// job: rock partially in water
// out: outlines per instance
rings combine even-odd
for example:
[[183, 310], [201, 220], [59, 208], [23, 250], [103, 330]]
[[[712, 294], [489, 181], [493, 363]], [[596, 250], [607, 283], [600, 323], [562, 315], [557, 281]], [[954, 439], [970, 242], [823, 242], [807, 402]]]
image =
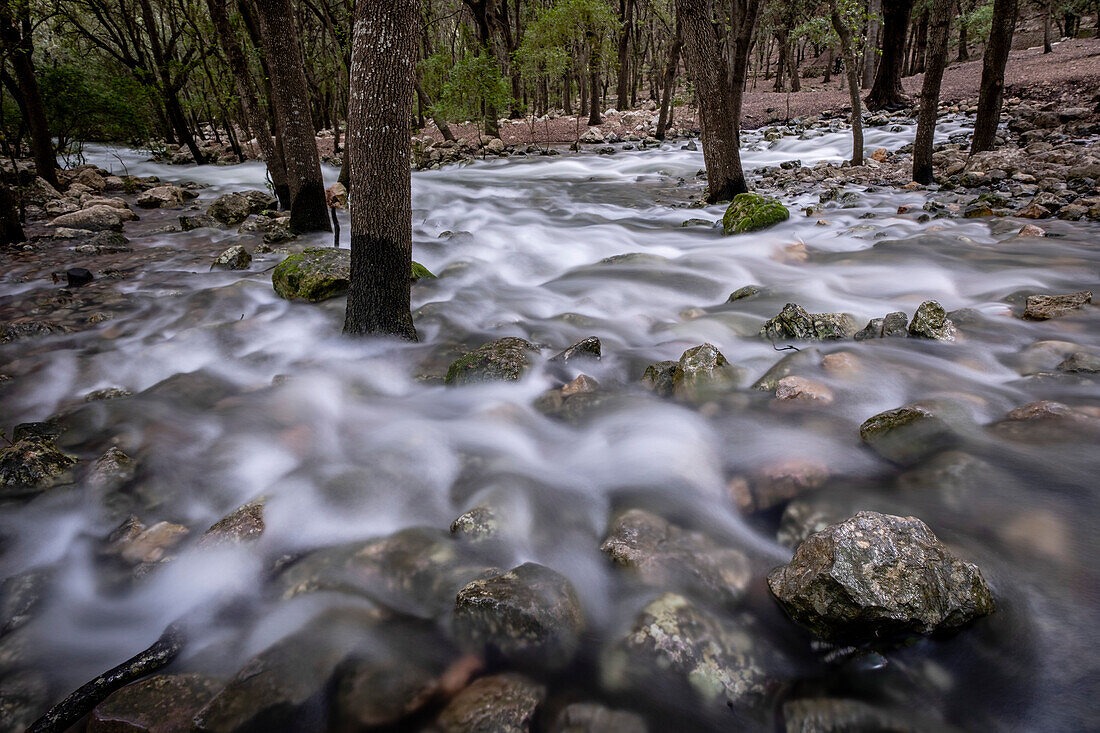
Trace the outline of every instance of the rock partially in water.
[[945, 733], [955, 730], [939, 721], [923, 721], [920, 715], [915, 715], [910, 711], [896, 711], [884, 709], [859, 700], [828, 698], [802, 698], [784, 703], [782, 712], [786, 733]]
[[0, 637], [21, 627], [31, 619], [48, 588], [53, 575], [52, 571], [45, 569], [32, 569], [6, 578], [0, 586]]
[[772, 571], [768, 577], [769, 590], [792, 619], [826, 640], [862, 641], [906, 635], [951, 632], [995, 610], [992, 596], [979, 568], [952, 555], [921, 520], [913, 517], [900, 517], [872, 512], [860, 512], [851, 518], [812, 535], [799, 545], [791, 562]]
[[149, 189], [138, 196], [136, 203], [140, 208], [170, 208], [180, 206], [187, 200], [198, 197], [194, 192], [171, 185], [164, 185]]
[[257, 540], [261, 537], [265, 529], [262, 501], [254, 501], [240, 507], [214, 524], [203, 534], [198, 543], [198, 547], [211, 547], [240, 545]]
[[763, 511], [779, 505], [795, 497], [822, 486], [831, 474], [827, 465], [816, 460], [803, 458], [787, 458], [771, 462], [756, 469], [748, 476], [735, 476], [729, 481], [728, 490], [735, 505], [744, 513]]
[[1041, 400], [1023, 405], [1009, 412], [1004, 419], [994, 425], [993, 429], [998, 436], [1021, 442], [1041, 445], [1050, 444], [1089, 442], [1100, 437], [1100, 416], [1056, 401]]
[[210, 269], [233, 270], [244, 270], [248, 268], [252, 261], [252, 257], [244, 247], [240, 245], [234, 245], [221, 252], [212, 264]]
[[925, 301], [918, 308], [909, 324], [908, 331], [911, 336], [928, 339], [943, 341], [954, 341], [956, 333], [955, 326], [947, 316], [945, 309], [937, 301]]
[[652, 364], [646, 368], [641, 381], [642, 385], [647, 389], [662, 397], [670, 397], [673, 392], [673, 379], [678, 365], [678, 361], [667, 360]]
[[533, 729], [536, 714], [545, 699], [546, 691], [544, 687], [521, 675], [512, 672], [478, 679], [454, 697], [439, 715], [437, 724], [442, 733], [471, 733], [476, 731], [487, 733], [530, 733]]
[[815, 348], [808, 348], [797, 351], [793, 351], [780, 359], [760, 378], [752, 384], [753, 389], [774, 392], [782, 379], [795, 373], [796, 370], [807, 369], [816, 369], [822, 363], [822, 356], [819, 350]]
[[257, 190], [250, 191], [224, 194], [215, 199], [207, 210], [207, 214], [212, 218], [226, 225], [233, 225], [240, 224], [251, 214], [258, 214], [266, 210], [277, 208], [277, 200], [265, 192]]
[[833, 404], [834, 398], [832, 390], [822, 383], [806, 378], [792, 375], [782, 378], [778, 383], [775, 394], [776, 400], [825, 405]]
[[630, 689], [650, 690], [662, 687], [691, 694], [715, 709], [756, 707], [765, 699], [767, 679], [763, 656], [768, 652], [764, 642], [743, 617], [716, 616], [677, 593], [666, 593], [649, 603], [641, 612], [626, 635], [606, 650], [601, 667], [601, 676], [605, 686], [614, 691]]
[[647, 733], [648, 727], [642, 717], [634, 713], [611, 709], [599, 704], [590, 702], [569, 704], [560, 712], [549, 729], [550, 733]]
[[631, 509], [621, 514], [611, 525], [600, 549], [617, 565], [627, 569], [644, 584], [663, 589], [675, 588], [723, 604], [733, 604], [742, 597], [751, 578], [751, 570], [747, 557], [737, 549], [722, 547], [705, 534], [683, 529], [650, 512], [639, 509]]
[[87, 733], [174, 733], [190, 730], [194, 716], [221, 688], [223, 682], [200, 674], [158, 674], [130, 684], [117, 691], [95, 707], [88, 719]]
[[499, 521], [494, 510], [490, 506], [478, 505], [456, 518], [450, 526], [450, 531], [456, 538], [474, 542], [479, 542], [494, 538], [500, 531]]
[[730, 303], [751, 298], [762, 292], [764, 286], [754, 285], [748, 285], [740, 288], [730, 294], [726, 302]]
[[551, 358], [548, 362], [565, 364], [586, 363], [600, 360], [602, 356], [602, 347], [599, 337], [591, 336], [583, 339]]
[[107, 205], [97, 205], [89, 208], [61, 215], [52, 220], [49, 224], [50, 226], [77, 229], [94, 232], [109, 230], [116, 231], [121, 231], [123, 227], [123, 222], [130, 219], [122, 215], [130, 213]]
[[860, 427], [860, 438], [882, 457], [903, 465], [912, 465], [927, 456], [953, 446], [958, 440], [958, 427], [962, 418], [956, 407], [944, 402], [927, 401], [915, 403], [879, 413], [867, 419]]
[[127, 537], [116, 545], [121, 557], [131, 564], [152, 563], [163, 560], [167, 552], [180, 542], [190, 532], [186, 527], [165, 521], [160, 521], [147, 528], [142, 528], [134, 537]]
[[0, 679], [0, 731], [25, 731], [48, 709], [52, 701], [50, 686], [45, 676], [28, 670], [21, 670], [7, 674]]
[[123, 388], [113, 387], [109, 387], [88, 392], [84, 397], [84, 402], [91, 402], [118, 399], [132, 396], [132, 392]]
[[533, 367], [533, 356], [538, 354], [539, 347], [525, 339], [514, 337], [505, 337], [485, 344], [453, 362], [449, 367], [445, 380], [446, 385], [455, 385], [473, 384], [496, 381], [515, 381], [520, 379]]
[[59, 484], [72, 483], [71, 469], [77, 462], [76, 458], [58, 449], [50, 438], [35, 436], [23, 437], [16, 433], [14, 443], [0, 451], [0, 499], [12, 499], [32, 496]]
[[777, 199], [754, 193], [743, 193], [735, 196], [723, 216], [722, 221], [724, 235], [730, 235], [761, 230], [787, 220], [790, 215], [788, 209]]
[[476, 650], [485, 650], [506, 660], [554, 669], [562, 667], [570, 661], [577, 649], [584, 626], [584, 619], [575, 590], [567, 578], [547, 567], [529, 562], [497, 576], [471, 582], [459, 591], [454, 607], [453, 630], [460, 642]]
[[744, 377], [744, 370], [730, 364], [719, 350], [709, 342], [684, 351], [672, 375], [672, 395], [684, 401], [699, 402], [718, 395], [736, 387]]
[[1023, 317], [1032, 320], [1045, 320], [1065, 316], [1082, 309], [1093, 300], [1091, 291], [1082, 291], [1068, 294], [1039, 294], [1027, 296]]
[[760, 330], [760, 335], [772, 341], [799, 340], [833, 340], [850, 338], [856, 333], [857, 329], [854, 319], [847, 313], [832, 313], [810, 314], [804, 308], [793, 303], [787, 303], [779, 314], [763, 324]]
[[1087, 374], [1100, 373], [1100, 356], [1085, 352], [1074, 352], [1060, 363], [1056, 366], [1059, 371], [1070, 373], [1083, 373]]
[[549, 416], [559, 418], [574, 424], [581, 424], [590, 415], [599, 413], [599, 408], [614, 396], [610, 393], [601, 390], [596, 379], [580, 373], [576, 378], [559, 388], [549, 390], [541, 395], [535, 402], [536, 409]]
[[330, 248], [310, 248], [298, 253], [290, 255], [277, 265], [272, 274], [272, 284], [275, 291], [280, 297], [289, 300], [300, 299], [312, 302], [317, 302], [346, 294], [350, 281], [351, 254], [349, 250]]
[[333, 695], [339, 730], [363, 730], [396, 725], [432, 703], [440, 692], [440, 681], [430, 670], [407, 661], [398, 659], [386, 662], [376, 662], [365, 660], [352, 660], [341, 666]]
[[855, 341], [860, 341], [879, 338], [907, 337], [909, 335], [907, 326], [908, 318], [905, 312], [891, 312], [883, 318], [871, 319], [863, 329], [854, 335]]
[[89, 487], [101, 495], [118, 490], [133, 478], [137, 467], [137, 462], [116, 446], [112, 446], [98, 459], [88, 478]]

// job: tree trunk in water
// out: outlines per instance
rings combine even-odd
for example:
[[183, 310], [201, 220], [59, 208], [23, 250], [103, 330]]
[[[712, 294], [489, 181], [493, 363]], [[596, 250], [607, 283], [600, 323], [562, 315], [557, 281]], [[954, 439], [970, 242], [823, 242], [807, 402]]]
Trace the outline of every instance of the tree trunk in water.
[[267, 120], [259, 103], [246, 57], [229, 20], [224, 0], [206, 0], [215, 29], [227, 58], [249, 131], [257, 140], [278, 199], [284, 208], [289, 207], [289, 191], [285, 164], [272, 136]]
[[[291, 201], [290, 228], [296, 232], [331, 231], [309, 102], [309, 94], [290, 0], [257, 0], [258, 18], [271, 78], [276, 115], [279, 119]], [[402, 135], [408, 135], [408, 127], [401, 130]]]
[[861, 115], [862, 111], [862, 104], [860, 98], [860, 86], [859, 61], [853, 44], [850, 30], [845, 24], [834, 3], [832, 8], [831, 17], [832, 25], [840, 40], [841, 52], [844, 58], [846, 78], [848, 83], [851, 108], [851, 120], [853, 140], [853, 151], [851, 161], [852, 165], [863, 165], [863, 147], [864, 147]]
[[60, 188], [56, 174], [57, 164], [48, 122], [33, 67], [33, 42], [29, 30], [29, 23], [25, 23], [22, 33], [12, 13], [9, 0], [0, 0], [0, 44], [10, 59], [27, 119], [37, 174], [56, 188]]
[[454, 141], [455, 137], [446, 122], [434, 110], [431, 102], [418, 79], [415, 83], [415, 93], [422, 108], [427, 112], [433, 123], [446, 141]]
[[1044, 31], [1043, 38], [1044, 54], [1052, 53], [1051, 30], [1052, 0], [1047, 0], [1044, 15]]
[[728, 200], [747, 189], [740, 160], [733, 105], [727, 81], [728, 71], [725, 57], [721, 53], [716, 30], [709, 17], [707, 0], [676, 0], [675, 7], [683, 45], [683, 51], [688, 73], [696, 89], [699, 104], [701, 139], [708, 180], [707, 202], [712, 203]]
[[350, 208], [351, 220], [351, 273], [344, 332], [348, 334], [389, 334], [412, 340], [417, 338], [410, 311], [410, 277], [412, 249], [410, 147], [408, 131], [411, 119], [415, 79], [416, 46], [420, 16], [418, 0], [358, 0], [354, 18], [347, 145], [352, 172]]
[[664, 75], [664, 87], [662, 91], [660, 111], [656, 133], [656, 137], [659, 141], [664, 139], [672, 118], [672, 107], [671, 103], [675, 85], [676, 71], [679, 64], [679, 58], [682, 44], [679, 23], [675, 24], [675, 34], [669, 52], [669, 56]]
[[917, 130], [914, 143], [913, 180], [925, 185], [933, 183], [934, 178], [932, 157], [933, 144], [942, 79], [947, 60], [951, 18], [952, 0], [934, 0], [930, 13], [929, 43], [926, 68], [922, 86]]
[[1004, 84], [1004, 73], [1011, 48], [1017, 14], [1017, 0], [995, 0], [993, 8], [993, 21], [989, 40], [985, 49], [977, 115], [970, 154], [993, 149], [1000, 116]]
[[22, 228], [15, 200], [8, 186], [0, 181], [0, 245], [7, 245], [25, 241], [25, 235]]
[[881, 48], [882, 36], [882, 25], [881, 20], [882, 0], [869, 0], [868, 7], [868, 13], [872, 16], [868, 19], [867, 28], [867, 43], [863, 58], [863, 62], [861, 70], [861, 87], [867, 89], [872, 86], [877, 68], [878, 55], [874, 50]]
[[910, 13], [914, 0], [882, 0], [884, 18], [882, 40], [882, 54], [873, 86], [865, 101], [868, 108], [874, 110], [905, 105], [908, 101], [901, 83], [905, 57], [905, 45]]
[[634, 0], [620, 0], [620, 16], [623, 26], [620, 34], [618, 46], [618, 54], [619, 70], [617, 84], [617, 97], [616, 104], [618, 109], [622, 110], [628, 108], [631, 84], [630, 41], [633, 30], [633, 22]]

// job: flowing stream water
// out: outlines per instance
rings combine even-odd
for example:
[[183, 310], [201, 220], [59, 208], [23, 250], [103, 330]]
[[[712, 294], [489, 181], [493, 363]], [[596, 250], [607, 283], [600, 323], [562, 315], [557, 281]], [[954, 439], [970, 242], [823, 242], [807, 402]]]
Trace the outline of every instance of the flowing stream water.
[[[138, 477], [116, 506], [82, 487], [56, 489], [0, 513], [0, 577], [50, 567], [48, 591], [34, 619], [3, 645], [49, 678], [57, 697], [146, 646], [177, 617], [199, 618], [179, 667], [226, 674], [322, 609], [350, 602], [344, 593], [277, 600], [263, 589], [273, 561], [313, 547], [376, 537], [417, 525], [445, 530], [455, 517], [481, 502], [497, 507], [502, 526], [501, 568], [534, 560], [567, 575], [577, 589], [587, 622], [585, 662], [573, 678], [551, 678], [550, 688], [645, 711], [659, 731], [678, 718], [689, 729], [726, 729], [726, 717], [663, 689], [612, 695], [597, 680], [599, 649], [624, 631], [653, 592], [627, 586], [599, 548], [612, 515], [623, 508], [643, 505], [749, 555], [754, 573], [745, 604], [784, 659], [773, 666], [774, 702], [808, 694], [863, 698], [969, 730], [1072, 730], [1096, 726], [1098, 589], [1096, 525], [1100, 460], [1094, 433], [1048, 440], [1012, 439], [987, 427], [1021, 404], [1043, 399], [1100, 407], [1100, 391], [1090, 379], [1050, 376], [1066, 349], [1024, 351], [1038, 341], [1073, 342], [1073, 351], [1100, 352], [1100, 309], [1044, 323], [1021, 320], [1013, 293], [1095, 290], [1100, 278], [1100, 226], [1050, 220], [1047, 239], [1015, 239], [1021, 220], [916, 219], [927, 194], [884, 189], [861, 193], [858, 205], [802, 216], [817, 194], [785, 199], [792, 219], [761, 233], [733, 237], [682, 222], [692, 217], [721, 218], [722, 208], [674, 208], [704, 160], [676, 144], [660, 150], [491, 160], [413, 174], [414, 258], [440, 277], [416, 283], [411, 294], [420, 344], [342, 338], [343, 299], [312, 305], [277, 298], [268, 273], [279, 256], [258, 256], [248, 272], [212, 272], [190, 244], [258, 242], [230, 230], [154, 233], [178, 213], [154, 211], [126, 227], [135, 249], [169, 248], [170, 253], [118, 284], [131, 305], [120, 316], [79, 333], [25, 340], [0, 347], [2, 370], [16, 378], [0, 394], [5, 426], [75, 410], [80, 417], [63, 446], [89, 463], [114, 443], [139, 461]], [[763, 577], [792, 553], [775, 538], [782, 507], [743, 517], [728, 488], [735, 477], [764, 475], [776, 465], [821, 467], [809, 495], [846, 515], [863, 508], [920, 516], [957, 554], [981, 567], [997, 598], [998, 612], [950, 639], [924, 639], [880, 657], [835, 661], [783, 616], [767, 596]], [[829, 407], [789, 408], [748, 385], [784, 356], [756, 332], [789, 301], [815, 312], [849, 311], [859, 323], [930, 300], [964, 311], [957, 343], [898, 340], [823, 343], [820, 351], [852, 354], [852, 372], [815, 374], [837, 397]], [[532, 404], [554, 382], [541, 368], [522, 382], [448, 388], [436, 378], [461, 351], [502, 336], [523, 336], [554, 353], [591, 334], [602, 339], [603, 360], [583, 370], [619, 395], [577, 426], [544, 416]], [[927, 398], [951, 398], [964, 407], [974, 428], [937, 470], [895, 468], [860, 444], [858, 425], [877, 412]], [[702, 409], [652, 396], [637, 384], [646, 366], [708, 341], [749, 375], [741, 391]], [[102, 540], [131, 510], [148, 524], [165, 519], [193, 529], [177, 556], [130, 586], [102, 569]], [[138, 151], [93, 148], [88, 161], [119, 172], [206, 183], [198, 204], [229, 191], [264, 187], [262, 164], [192, 167], [148, 163]], [[797, 158], [805, 165], [847, 157], [851, 141], [845, 132], [768, 144], [748, 133], [745, 170]], [[193, 543], [204, 528], [256, 497], [265, 497], [265, 533], [245, 551], [201, 551]], [[12, 267], [0, 285], [4, 303], [56, 286]], [[913, 127], [868, 129], [868, 149], [911, 142]], [[83, 405], [83, 394], [120, 386], [135, 396]], [[765, 286], [754, 298], [726, 304], [729, 293], [749, 283]], [[378, 644], [400, 657], [404, 638], [379, 632]], [[943, 137], [966, 129], [960, 120], [943, 125]]]

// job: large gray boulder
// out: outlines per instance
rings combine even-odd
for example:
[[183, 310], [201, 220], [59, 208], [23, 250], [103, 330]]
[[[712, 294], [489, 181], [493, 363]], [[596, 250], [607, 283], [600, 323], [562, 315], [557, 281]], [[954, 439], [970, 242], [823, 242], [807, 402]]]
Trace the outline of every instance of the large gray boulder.
[[539, 347], [525, 339], [514, 337], [505, 337], [488, 343], [456, 360], [450, 365], [444, 382], [449, 385], [459, 385], [498, 381], [515, 381], [521, 379], [533, 365], [533, 357], [539, 352]]
[[231, 193], [220, 196], [213, 201], [207, 211], [208, 215], [221, 223], [229, 225], [240, 224], [252, 214], [258, 214], [268, 209], [274, 209], [277, 205], [276, 199], [263, 191], [255, 190]]
[[171, 185], [162, 185], [149, 189], [137, 197], [136, 204], [142, 208], [169, 208], [182, 206], [185, 201], [198, 197], [194, 192]]
[[95, 205], [88, 208], [61, 215], [52, 220], [48, 225], [57, 228], [67, 228], [78, 229], [95, 232], [108, 230], [121, 231], [124, 222], [134, 218], [133, 212], [106, 205]]
[[914, 517], [901, 517], [873, 512], [859, 512], [856, 516], [811, 535], [799, 545], [791, 562], [772, 571], [768, 577], [769, 590], [792, 619], [826, 640], [861, 641], [905, 635], [950, 632], [994, 611], [994, 600], [979, 568], [952, 555], [925, 523]]

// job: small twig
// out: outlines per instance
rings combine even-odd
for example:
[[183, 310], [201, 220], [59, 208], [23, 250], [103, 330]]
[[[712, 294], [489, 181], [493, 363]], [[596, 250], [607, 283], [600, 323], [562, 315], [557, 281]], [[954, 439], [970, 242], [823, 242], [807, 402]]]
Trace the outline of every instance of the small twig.
[[774, 342], [770, 342], [773, 350], [778, 351], [790, 350], [797, 351], [801, 351], [798, 347], [789, 344], [782, 347], [777, 347]]

